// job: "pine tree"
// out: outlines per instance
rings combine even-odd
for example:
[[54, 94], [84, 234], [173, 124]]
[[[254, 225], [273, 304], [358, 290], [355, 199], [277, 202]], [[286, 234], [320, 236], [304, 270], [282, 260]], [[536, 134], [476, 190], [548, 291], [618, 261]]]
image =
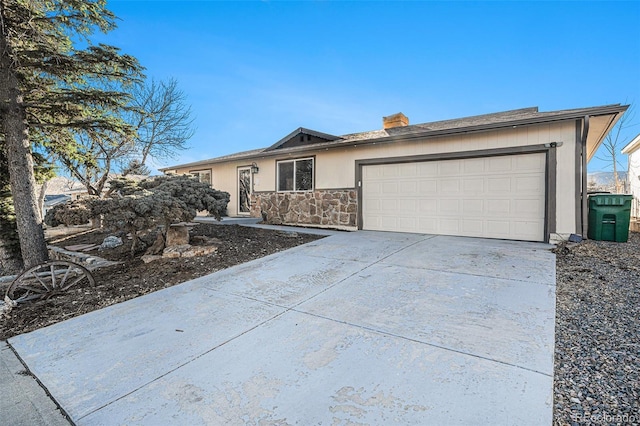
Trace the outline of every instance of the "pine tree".
[[118, 114], [129, 103], [129, 96], [124, 89], [127, 84], [138, 82], [142, 75], [140, 66], [135, 58], [122, 54], [113, 46], [92, 43], [90, 37], [96, 31], [107, 32], [115, 28], [115, 16], [106, 9], [106, 0], [0, 0], [0, 143], [7, 159], [11, 190], [23, 261], [27, 267], [46, 261], [48, 257], [35, 191], [33, 149], [43, 149], [62, 158], [80, 159], [88, 164], [98, 161], [78, 145], [77, 139], [79, 135], [95, 140], [133, 138], [134, 130]]

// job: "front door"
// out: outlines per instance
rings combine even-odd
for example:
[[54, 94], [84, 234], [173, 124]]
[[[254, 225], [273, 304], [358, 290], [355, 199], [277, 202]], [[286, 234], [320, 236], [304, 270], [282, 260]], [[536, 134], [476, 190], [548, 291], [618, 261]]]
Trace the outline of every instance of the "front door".
[[250, 213], [251, 200], [252, 184], [252, 176], [250, 167], [244, 167], [242, 168], [238, 168], [238, 215], [249, 215]]

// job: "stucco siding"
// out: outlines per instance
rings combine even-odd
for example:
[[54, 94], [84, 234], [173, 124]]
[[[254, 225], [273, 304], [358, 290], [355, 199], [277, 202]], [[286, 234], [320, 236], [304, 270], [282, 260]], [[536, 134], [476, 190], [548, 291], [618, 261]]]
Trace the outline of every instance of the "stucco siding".
[[558, 124], [551, 127], [545, 141], [539, 143], [556, 142], [563, 142], [563, 145], [557, 149], [556, 202], [556, 233], [567, 236], [573, 233], [581, 233], [577, 228], [576, 219], [576, 208], [579, 208], [580, 201], [576, 199], [575, 169], [576, 157], [576, 137], [575, 122], [569, 122], [562, 124]]
[[636, 218], [640, 217], [640, 151], [636, 151], [629, 153], [628, 160], [628, 177], [630, 185], [630, 191], [634, 198], [632, 202], [631, 216]]

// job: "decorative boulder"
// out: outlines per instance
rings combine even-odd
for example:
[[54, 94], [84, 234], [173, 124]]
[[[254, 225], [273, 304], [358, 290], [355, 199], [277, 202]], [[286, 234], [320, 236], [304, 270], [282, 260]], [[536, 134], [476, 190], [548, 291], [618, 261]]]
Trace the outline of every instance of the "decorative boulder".
[[105, 249], [109, 249], [117, 247], [123, 244], [122, 239], [119, 237], [113, 236], [109, 236], [104, 239], [102, 245], [101, 243], [100, 248], [101, 250]]

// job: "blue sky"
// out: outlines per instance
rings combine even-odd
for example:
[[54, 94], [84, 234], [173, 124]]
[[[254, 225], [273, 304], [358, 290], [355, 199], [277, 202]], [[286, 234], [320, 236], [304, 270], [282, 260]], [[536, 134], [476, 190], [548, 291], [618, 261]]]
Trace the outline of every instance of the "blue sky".
[[[139, 58], [148, 76], [158, 79], [176, 78], [191, 103], [197, 128], [188, 151], [181, 152], [177, 158], [156, 166], [163, 166], [201, 160], [240, 151], [269, 146], [300, 126], [336, 135], [381, 128], [381, 117], [402, 111], [413, 124], [535, 106], [542, 111], [622, 103], [640, 104], [640, 2], [599, 2], [457, 2], [269, 1], [255, 2], [108, 0], [108, 8], [120, 18], [117, 30], [99, 38]], [[628, 141], [640, 132], [640, 112], [623, 135]], [[610, 170], [607, 163], [593, 159], [588, 170]]]

